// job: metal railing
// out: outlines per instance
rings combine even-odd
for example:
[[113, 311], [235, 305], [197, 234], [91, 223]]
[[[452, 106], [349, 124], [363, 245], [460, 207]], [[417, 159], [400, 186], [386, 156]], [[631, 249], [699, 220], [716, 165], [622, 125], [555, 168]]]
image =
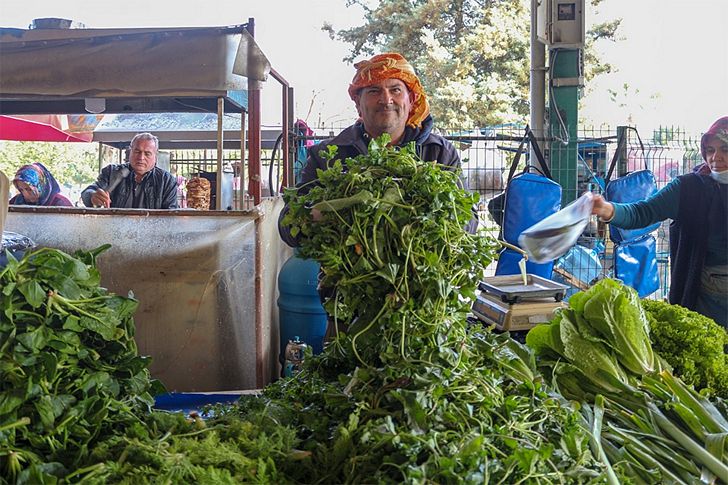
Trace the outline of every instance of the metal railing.
[[[601, 194], [604, 190], [606, 177], [613, 159], [617, 162], [611, 179], [645, 168], [653, 172], [659, 190], [676, 177], [689, 172], [702, 161], [699, 150], [699, 137], [674, 128], [662, 128], [650, 134], [640, 133], [634, 129], [601, 126], [597, 127], [579, 127], [577, 144], [566, 146], [554, 138], [546, 137], [540, 140], [547, 163], [558, 157], [565, 158], [559, 151], [576, 149], [576, 163], [552, 168], [554, 178], [561, 183], [565, 204], [588, 191]], [[524, 133], [525, 123], [479, 128], [458, 127], [438, 130], [459, 150], [463, 178], [469, 189], [480, 194], [479, 212], [482, 232], [498, 238], [499, 228], [487, 210], [487, 202], [506, 188], [508, 172]], [[596, 279], [613, 275], [613, 245], [609, 238], [609, 231], [594, 219], [577, 242], [588, 257], [572, 258], [567, 269], [557, 263], [553, 278], [571, 285], [573, 291], [585, 288]], [[661, 288], [651, 295], [652, 298], [664, 298], [669, 290], [669, 221], [664, 221], [654, 233], [657, 250], [656, 256]], [[300, 148], [334, 136], [345, 127], [324, 127], [316, 130], [316, 134], [307, 136], [295, 135], [291, 137], [292, 152], [298, 152], [293, 161], [294, 176], [288, 179], [293, 181], [305, 163], [305, 150]], [[526, 149], [515, 172], [520, 173], [529, 161]], [[492, 275], [496, 269], [494, 263], [486, 272]], [[623, 143], [619, 143], [619, 132], [625, 133]]]

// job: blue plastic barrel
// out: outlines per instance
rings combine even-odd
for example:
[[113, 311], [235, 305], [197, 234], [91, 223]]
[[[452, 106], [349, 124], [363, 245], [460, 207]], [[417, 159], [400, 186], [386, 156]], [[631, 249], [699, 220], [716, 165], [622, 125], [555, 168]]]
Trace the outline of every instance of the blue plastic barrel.
[[295, 253], [283, 265], [278, 276], [279, 297], [277, 301], [279, 310], [280, 330], [280, 347], [279, 360], [283, 362], [286, 346], [289, 340], [293, 340], [297, 336], [312, 348], [314, 354], [322, 352], [327, 323], [327, 315], [321, 303], [317, 288], [318, 284], [319, 265], [316, 261], [299, 258]]

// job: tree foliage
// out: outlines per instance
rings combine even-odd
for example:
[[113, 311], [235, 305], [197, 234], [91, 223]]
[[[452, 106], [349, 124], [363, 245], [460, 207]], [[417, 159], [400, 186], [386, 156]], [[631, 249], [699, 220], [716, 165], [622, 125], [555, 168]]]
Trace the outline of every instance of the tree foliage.
[[54, 176], [61, 186], [72, 186], [87, 185], [95, 180], [98, 172], [97, 147], [91, 144], [44, 142], [18, 142], [2, 141], [0, 145], [0, 168], [11, 180], [16, 172], [21, 166], [40, 161]]
[[[522, 120], [528, 117], [529, 105], [530, 35], [530, 0], [347, 0], [347, 5], [359, 5], [364, 11], [364, 25], [338, 31], [327, 22], [323, 28], [332, 37], [351, 44], [350, 54], [344, 60], [350, 62], [382, 52], [393, 51], [402, 53], [414, 66], [429, 96], [432, 112], [441, 127], [482, 126]], [[612, 66], [600, 61], [594, 50], [595, 43], [604, 39], [614, 39], [620, 20], [614, 20], [591, 26], [585, 51], [586, 79], [612, 70]], [[602, 0], [591, 0], [592, 8], [596, 7]]]

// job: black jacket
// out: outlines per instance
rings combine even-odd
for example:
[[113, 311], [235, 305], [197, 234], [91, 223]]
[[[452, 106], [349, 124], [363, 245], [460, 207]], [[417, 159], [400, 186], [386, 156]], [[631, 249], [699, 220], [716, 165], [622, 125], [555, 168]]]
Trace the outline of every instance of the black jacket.
[[728, 227], [728, 185], [718, 183], [706, 175], [692, 173], [681, 176], [678, 216], [670, 225], [670, 248], [671, 280], [669, 294], [669, 302], [694, 310], [701, 287], [701, 274], [704, 264], [709, 231], [726, 231]]
[[[300, 194], [306, 194], [312, 186], [311, 182], [317, 179], [317, 169], [326, 170], [335, 161], [367, 154], [370, 138], [360, 121], [343, 130], [340, 134], [311, 147], [308, 151], [307, 163], [301, 173], [301, 178], [297, 186]], [[418, 156], [424, 161], [436, 161], [440, 164], [457, 170], [460, 166], [460, 158], [458, 153], [451, 143], [441, 136], [431, 132], [433, 124], [432, 116], [428, 116], [423, 122], [422, 127], [417, 129], [407, 126], [403, 139], [399, 145], [403, 146], [414, 140]], [[279, 233], [284, 242], [292, 247], [298, 247], [298, 241], [290, 235], [290, 228], [281, 225], [281, 221], [289, 211], [286, 205], [279, 215]], [[331, 144], [338, 147], [337, 156], [328, 163], [321, 155]], [[473, 217], [467, 228], [469, 232], [474, 232], [477, 227], [477, 216]]]
[[[129, 163], [121, 165], [110, 165], [103, 168], [96, 182], [84, 189], [81, 196], [84, 204], [88, 207], [92, 207], [91, 198], [92, 193], [100, 188], [107, 190], [111, 180], [116, 180], [119, 171], [125, 166], [130, 172], [110, 193], [112, 208], [178, 209], [177, 198], [177, 180], [172, 174], [156, 166], [151, 171], [147, 173], [138, 185], [134, 180], [135, 175]], [[136, 208], [134, 202], [134, 184], [141, 191], [140, 204]]]

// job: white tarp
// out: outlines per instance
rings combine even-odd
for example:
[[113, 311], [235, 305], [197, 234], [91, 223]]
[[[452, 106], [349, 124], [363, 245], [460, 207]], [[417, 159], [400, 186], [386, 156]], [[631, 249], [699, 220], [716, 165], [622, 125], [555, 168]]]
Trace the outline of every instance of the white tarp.
[[243, 26], [164, 29], [0, 29], [0, 93], [4, 98], [51, 96], [94, 97], [190, 96], [224, 96], [227, 92], [247, 89], [247, 78], [264, 82], [270, 69], [268, 60]]

